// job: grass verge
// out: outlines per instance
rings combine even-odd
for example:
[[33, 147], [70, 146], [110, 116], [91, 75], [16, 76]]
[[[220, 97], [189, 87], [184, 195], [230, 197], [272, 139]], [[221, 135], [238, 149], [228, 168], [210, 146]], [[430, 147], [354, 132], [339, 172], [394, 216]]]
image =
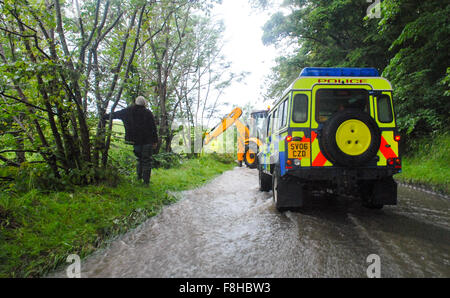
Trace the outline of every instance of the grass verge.
[[401, 182], [418, 185], [441, 193], [448, 194], [450, 193], [449, 181], [450, 173], [450, 133], [444, 134], [422, 140], [416, 142], [411, 150], [412, 154], [407, 155], [402, 158], [402, 173], [395, 176], [396, 179]]
[[32, 190], [20, 196], [0, 193], [0, 277], [40, 277], [64, 263], [68, 255], [77, 254], [82, 258], [104, 245], [107, 240], [136, 226], [148, 218], [157, 214], [163, 206], [176, 201], [167, 191], [180, 191], [197, 187], [234, 166], [231, 162], [213, 155], [192, 159], [184, 160], [178, 168], [153, 170], [150, 188], [145, 187], [133, 177], [125, 179], [116, 187], [109, 187], [105, 185], [96, 185], [76, 188], [70, 192], [56, 192], [46, 193], [36, 190]]

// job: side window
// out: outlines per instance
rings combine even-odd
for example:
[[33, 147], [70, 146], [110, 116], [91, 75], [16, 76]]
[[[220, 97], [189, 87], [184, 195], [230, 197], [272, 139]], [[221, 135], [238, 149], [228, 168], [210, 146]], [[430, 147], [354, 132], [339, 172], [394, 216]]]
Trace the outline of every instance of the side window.
[[282, 127], [282, 122], [283, 110], [283, 106], [281, 103], [280, 106], [279, 105], [277, 116], [278, 116], [277, 123], [278, 123], [277, 126], [277, 130], [281, 129]]
[[285, 127], [287, 122], [288, 108], [288, 98], [286, 99], [285, 100], [282, 105], [283, 106], [283, 110], [282, 117], [281, 127]]
[[392, 109], [390, 97], [387, 95], [382, 95], [378, 97], [377, 98], [377, 104], [378, 118], [379, 122], [386, 123], [391, 123], [393, 120]]
[[268, 117], [267, 124], [267, 134], [265, 135], [270, 136], [271, 134], [271, 128], [272, 120], [271, 122], [272, 115], [271, 113]]
[[293, 105], [293, 109], [292, 118], [294, 122], [299, 123], [303, 123], [307, 121], [308, 111], [308, 97], [304, 94], [296, 94], [294, 98]]
[[272, 133], [277, 131], [278, 127], [278, 114], [279, 110], [278, 108], [273, 112], [272, 117], [273, 117], [272, 120]]

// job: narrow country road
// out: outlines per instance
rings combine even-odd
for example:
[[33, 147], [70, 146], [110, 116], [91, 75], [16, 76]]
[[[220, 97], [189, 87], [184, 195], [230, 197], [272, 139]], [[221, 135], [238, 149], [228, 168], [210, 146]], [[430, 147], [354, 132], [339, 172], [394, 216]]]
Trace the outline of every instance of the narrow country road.
[[[106, 249], [100, 250], [81, 262], [82, 277], [366, 277], [367, 257], [371, 254], [380, 255], [381, 277], [450, 277], [450, 199], [399, 186], [399, 206], [386, 206], [383, 210], [369, 210], [362, 207], [359, 202], [344, 198], [316, 196], [314, 206], [306, 211], [279, 213], [273, 206], [271, 193], [258, 192], [257, 171], [244, 168], [236, 168], [227, 172], [201, 188], [181, 193], [181, 200], [175, 204], [168, 206], [157, 216], [150, 219], [139, 227], [113, 241]], [[59, 276], [65, 276], [65, 272], [60, 272]]]

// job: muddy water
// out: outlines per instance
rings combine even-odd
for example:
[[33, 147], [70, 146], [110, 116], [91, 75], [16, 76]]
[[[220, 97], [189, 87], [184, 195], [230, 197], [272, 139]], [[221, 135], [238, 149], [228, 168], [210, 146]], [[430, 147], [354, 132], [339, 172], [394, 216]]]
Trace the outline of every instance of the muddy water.
[[81, 262], [82, 277], [365, 277], [368, 264], [366, 260], [371, 253], [380, 255], [382, 277], [450, 277], [450, 199], [402, 187], [399, 188], [399, 205], [374, 211], [361, 207], [359, 202], [345, 198], [327, 197], [320, 195], [314, 197], [314, 205], [309, 209], [300, 213], [288, 212], [281, 214], [273, 208], [272, 193], [258, 192], [257, 171], [244, 168], [235, 168], [201, 188], [180, 193], [181, 199], [178, 203], [165, 207], [161, 214], [149, 220], [136, 229], [114, 240], [106, 249], [100, 250]]

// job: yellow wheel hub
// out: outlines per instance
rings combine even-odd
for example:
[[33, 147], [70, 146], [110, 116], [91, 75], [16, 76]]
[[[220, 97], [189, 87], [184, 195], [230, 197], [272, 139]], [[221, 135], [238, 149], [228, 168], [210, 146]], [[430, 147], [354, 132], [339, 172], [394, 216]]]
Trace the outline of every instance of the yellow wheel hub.
[[366, 124], [359, 120], [354, 119], [350, 119], [342, 123], [337, 130], [336, 135], [336, 139], [337, 145], [341, 151], [348, 155], [355, 156], [363, 154], [369, 147], [371, 143], [371, 134], [369, 129]]
[[246, 159], [249, 164], [253, 164], [254, 163], [256, 158], [256, 154], [250, 150], [249, 149], [246, 153]]

